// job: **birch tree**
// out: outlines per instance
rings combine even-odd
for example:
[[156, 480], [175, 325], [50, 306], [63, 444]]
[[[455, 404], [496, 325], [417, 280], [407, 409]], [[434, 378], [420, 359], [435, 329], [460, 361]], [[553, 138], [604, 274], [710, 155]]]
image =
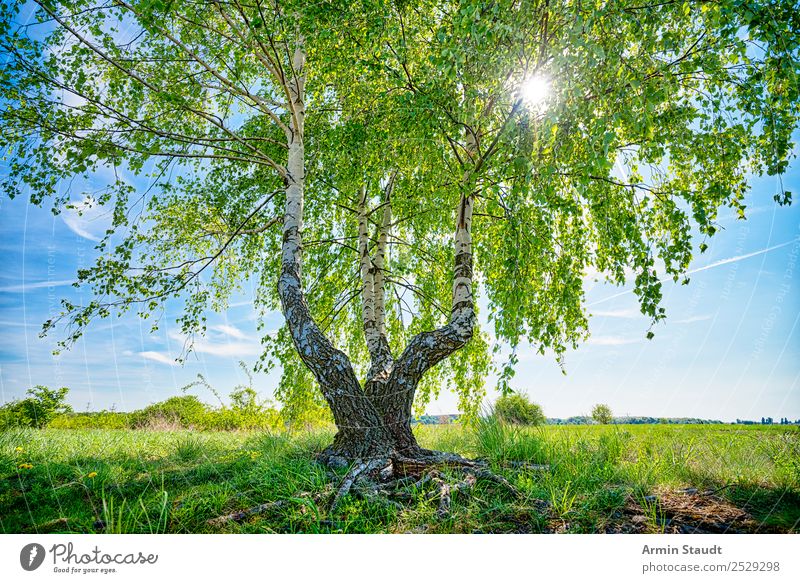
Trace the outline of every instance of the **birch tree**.
[[[130, 310], [158, 322], [166, 301], [183, 303], [178, 324], [185, 335], [203, 334], [207, 310], [224, 310], [231, 294], [250, 282], [256, 285], [255, 305], [263, 312], [280, 309], [286, 322], [275, 337], [265, 335], [263, 365], [280, 362], [283, 374], [277, 397], [293, 406], [321, 399], [330, 409], [339, 432], [322, 458], [331, 464], [355, 462], [352, 478], [379, 468], [458, 462], [460, 457], [419, 448], [410, 427], [412, 412], [448, 385], [458, 393], [462, 409], [473, 412], [483, 394], [483, 379], [494, 365], [504, 380], [511, 375], [522, 342], [559, 360], [589, 334], [583, 284], [591, 274], [617, 285], [632, 281], [643, 313], [655, 323], [666, 317], [660, 305], [663, 278], [682, 281], [692, 258], [717, 231], [718, 209], [729, 206], [745, 217], [744, 197], [750, 176], [782, 174], [788, 169], [798, 117], [798, 14], [791, 1], [616, 2], [531, 0], [304, 2], [293, 0], [241, 0], [193, 2], [159, 0], [39, 1], [36, 6], [3, 3], [0, 29], [3, 148], [6, 152], [5, 193], [62, 210], [71, 196], [61, 186], [74, 179], [113, 175], [91, 197], [113, 211], [113, 225], [98, 246], [97, 264], [78, 272], [78, 281], [95, 292], [87, 306], [65, 302], [62, 316], [46, 323], [45, 332], [58, 328], [69, 347], [92, 321]], [[481, 293], [490, 329], [480, 330], [476, 310]], [[511, 347], [509, 361], [494, 363], [496, 347]], [[790, 203], [790, 192], [771, 192], [778, 204]]]

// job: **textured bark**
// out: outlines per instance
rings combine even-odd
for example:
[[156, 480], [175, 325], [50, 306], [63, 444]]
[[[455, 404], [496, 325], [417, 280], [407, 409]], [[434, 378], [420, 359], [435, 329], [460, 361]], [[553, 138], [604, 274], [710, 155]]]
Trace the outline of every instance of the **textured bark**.
[[[476, 321], [472, 288], [473, 279], [471, 227], [474, 201], [471, 191], [471, 167], [467, 167], [463, 178], [462, 193], [458, 210], [454, 240], [455, 256], [453, 279], [451, 315], [447, 324], [435, 330], [421, 333], [413, 337], [403, 352], [394, 364], [382, 391], [376, 393], [373, 398], [376, 407], [382, 415], [394, 437], [398, 449], [410, 456], [420, 452], [410, 426], [411, 412], [417, 387], [424, 374], [431, 368], [465, 345], [472, 337]], [[471, 157], [477, 153], [477, 144], [473, 133], [468, 132], [466, 138], [467, 150]]]
[[333, 446], [344, 456], [352, 458], [385, 455], [391, 449], [391, 436], [377, 411], [364, 394], [347, 356], [333, 346], [310, 314], [304, 295], [301, 278], [302, 254], [302, 221], [304, 177], [304, 146], [303, 139], [305, 108], [304, 103], [304, 78], [305, 55], [301, 39], [296, 49], [293, 61], [293, 73], [287, 81], [292, 101], [288, 156], [281, 265], [278, 287], [283, 312], [295, 346], [302, 360], [314, 375], [331, 409], [339, 432]]
[[362, 314], [364, 333], [371, 360], [371, 366], [367, 376], [367, 393], [380, 392], [394, 363], [385, 330], [384, 285], [384, 258], [388, 226], [391, 219], [390, 204], [386, 204], [374, 260], [370, 256], [366, 206], [367, 192], [363, 187], [359, 200], [359, 250], [362, 281]]
[[302, 286], [302, 224], [304, 181], [304, 82], [305, 53], [301, 38], [295, 50], [291, 73], [285, 81], [290, 99], [291, 120], [288, 129], [288, 161], [286, 169], [286, 198], [284, 211], [282, 252], [278, 291], [286, 321], [299, 356], [314, 375], [333, 414], [338, 431], [333, 444], [323, 456], [331, 463], [347, 463], [354, 460], [368, 468], [392, 459], [432, 458], [431, 453], [419, 448], [410, 428], [411, 410], [417, 385], [426, 371], [468, 342], [473, 332], [475, 317], [472, 293], [472, 261], [471, 228], [473, 200], [468, 188], [469, 170], [465, 175], [465, 188], [460, 201], [455, 232], [455, 257], [451, 315], [447, 324], [439, 329], [419, 334], [413, 338], [397, 360], [393, 358], [385, 332], [385, 308], [384, 269], [386, 248], [391, 220], [391, 193], [394, 175], [387, 184], [374, 259], [369, 252], [367, 194], [362, 190], [359, 209], [359, 248], [362, 283], [362, 302], [364, 331], [371, 359], [371, 366], [363, 390], [346, 355], [334, 347], [310, 314]]

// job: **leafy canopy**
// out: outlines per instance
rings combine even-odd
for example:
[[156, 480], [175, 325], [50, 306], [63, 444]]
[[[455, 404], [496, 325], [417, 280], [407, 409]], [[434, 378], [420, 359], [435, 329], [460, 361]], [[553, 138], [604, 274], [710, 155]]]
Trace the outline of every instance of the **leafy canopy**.
[[516, 393], [501, 396], [495, 403], [494, 408], [494, 414], [500, 420], [507, 423], [519, 425], [541, 425], [546, 424], [547, 420], [540, 405], [532, 402], [525, 395]]
[[608, 424], [612, 422], [613, 418], [613, 414], [611, 409], [608, 405], [604, 404], [597, 404], [593, 407], [591, 415], [594, 420], [598, 423], [603, 424]]
[[30, 427], [41, 428], [46, 426], [53, 419], [59, 415], [71, 412], [72, 408], [66, 403], [66, 395], [70, 392], [68, 388], [51, 389], [42, 385], [37, 385], [26, 392], [29, 397], [7, 403], [0, 407], [0, 429], [6, 429], [12, 427]]
[[[379, 0], [308, 2], [296, 0], [235, 0], [228, 2], [45, 0], [35, 8], [16, 2], [0, 4], [0, 124], [0, 146], [7, 152], [3, 190], [60, 211], [72, 201], [109, 206], [113, 219], [95, 265], [78, 272], [78, 282], [92, 287], [96, 298], [84, 307], [65, 301], [63, 317], [45, 326], [67, 323], [66, 345], [76, 340], [90, 320], [129, 310], [158, 321], [166, 302], [182, 302], [180, 329], [189, 335], [203, 331], [207, 309], [223, 310], [234, 291], [252, 288], [261, 313], [278, 309], [275, 285], [279, 265], [280, 217], [289, 114], [278, 78], [288, 70], [294, 48], [305, 39], [306, 78], [304, 281], [312, 313], [363, 374], [367, 361], [360, 314], [356, 206], [364, 187], [375, 228], [389, 175], [396, 177], [391, 199], [393, 220], [387, 262], [387, 330], [395, 351], [413, 334], [445, 322], [449, 311], [455, 210], [462, 191], [474, 196], [475, 275], [494, 339], [485, 331], [428, 376], [417, 396], [423, 405], [446, 379], [459, 392], [462, 408], [473, 411], [491, 364], [491, 349], [505, 343], [515, 349], [523, 341], [560, 356], [588, 334], [583, 282], [592, 275], [619, 285], [632, 278], [643, 314], [661, 321], [662, 278], [682, 279], [696, 246], [715, 233], [718, 210], [726, 205], [745, 215], [743, 200], [749, 175], [779, 175], [788, 168], [797, 121], [800, 14], [789, 0], [693, 2], [498, 0]], [[295, 407], [318, 400], [310, 376], [294, 353], [286, 329], [264, 336], [264, 365], [279, 361], [285, 373], [277, 397]], [[528, 103], [520, 90], [532, 77], [549, 88], [543, 101]], [[778, 191], [776, 201], [788, 204], [790, 193]], [[513, 374], [514, 352], [501, 377]]]

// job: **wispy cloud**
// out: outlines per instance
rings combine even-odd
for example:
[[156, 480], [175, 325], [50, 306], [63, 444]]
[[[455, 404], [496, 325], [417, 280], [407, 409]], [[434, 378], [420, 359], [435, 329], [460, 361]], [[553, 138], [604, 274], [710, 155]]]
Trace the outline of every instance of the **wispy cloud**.
[[799, 239], [794, 239], [784, 243], [772, 246], [764, 249], [749, 253], [721, 260], [712, 263], [705, 266], [688, 271], [687, 274], [693, 274], [724, 265], [736, 262], [756, 256], [796, 243]]
[[700, 315], [696, 316], [693, 316], [686, 318], [673, 321], [674, 324], [687, 324], [696, 322], [705, 321], [711, 319], [712, 315]]
[[246, 334], [235, 326], [226, 324], [221, 324], [210, 327], [211, 329], [222, 333], [230, 337], [243, 340], [249, 338]]
[[[777, 249], [782, 248], [800, 241], [800, 239], [794, 239], [789, 241], [763, 249], [749, 253], [736, 256], [720, 260], [698, 268], [687, 271], [685, 275], [690, 275], [718, 267], [724, 265], [733, 263], [766, 253]], [[587, 307], [598, 305], [619, 297], [633, 293], [633, 289], [628, 289], [588, 304]], [[672, 280], [671, 276], [659, 279], [662, 283]]]
[[11, 293], [24, 293], [33, 290], [46, 288], [66, 286], [72, 284], [75, 280], [56, 280], [52, 281], [45, 281], [29, 282], [16, 285], [4, 286], [0, 287], [0, 292]]
[[109, 210], [101, 205], [90, 195], [85, 195], [82, 201], [72, 201], [65, 210], [61, 213], [62, 219], [68, 228], [81, 237], [98, 243], [111, 222], [111, 214]]
[[0, 327], [4, 327], [4, 328], [8, 327], [29, 328], [38, 328], [42, 327], [38, 324], [27, 323], [20, 321], [14, 321], [2, 320], [0, 323]]
[[629, 319], [634, 319], [644, 317], [638, 308], [627, 308], [629, 309], [624, 309], [600, 311], [593, 312], [592, 315], [596, 317], [616, 318]]
[[138, 355], [146, 359], [172, 366], [176, 366], [177, 364], [175, 360], [164, 354], [159, 352], [151, 351], [145, 351], [143, 352], [139, 352]]
[[631, 344], [639, 342], [642, 339], [636, 338], [629, 338], [618, 336], [592, 336], [588, 339], [587, 343], [591, 345], [602, 346], [618, 346]]
[[96, 242], [100, 242], [100, 238], [94, 235], [87, 230], [83, 218], [76, 213], [65, 211], [62, 215], [62, 220], [69, 229], [80, 237]]
[[[226, 339], [217, 339], [206, 337], [196, 337], [191, 345], [191, 350], [196, 353], [224, 357], [235, 357], [256, 356], [261, 354], [262, 350], [259, 342], [252, 340], [231, 341]], [[189, 343], [187, 343], [187, 337], [177, 332], [172, 332], [168, 335], [174, 340], [180, 342], [182, 347], [189, 348]]]

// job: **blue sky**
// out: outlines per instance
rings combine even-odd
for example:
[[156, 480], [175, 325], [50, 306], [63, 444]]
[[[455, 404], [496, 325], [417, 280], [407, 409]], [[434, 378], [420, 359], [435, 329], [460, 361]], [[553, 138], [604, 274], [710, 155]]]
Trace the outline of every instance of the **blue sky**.
[[[541, 404], [547, 415], [562, 417], [587, 413], [595, 402], [607, 402], [617, 414], [702, 417], [728, 420], [766, 416], [800, 418], [800, 207], [780, 207], [771, 199], [779, 186], [774, 178], [756, 180], [747, 199], [748, 220], [742, 222], [726, 211], [720, 217], [721, 230], [694, 261], [689, 287], [665, 283], [666, 324], [656, 326], [654, 340], [644, 339], [650, 322], [640, 315], [631, 289], [588, 282], [587, 303], [592, 314], [590, 341], [567, 355], [565, 377], [553, 359], [523, 348], [513, 386]], [[94, 247], [107, 219], [96, 209], [79, 216], [73, 211], [57, 216], [22, 199], [0, 201], [0, 244], [4, 258], [0, 271], [0, 401], [18, 398], [32, 385], [69, 386], [71, 403], [77, 410], [111, 408], [130, 410], [180, 393], [180, 388], [202, 373], [224, 395], [245, 377], [236, 364], [240, 359], [252, 364], [260, 352], [255, 315], [246, 292], [223, 314], [211, 314], [208, 336], [195, 344], [195, 352], [183, 366], [175, 363], [184, 341], [174, 323], [177, 312], [167, 312], [157, 333], [150, 333], [150, 325], [131, 316], [98, 321], [68, 353], [51, 356], [57, 337], [38, 338], [41, 323], [58, 312], [60, 298], [81, 299], [82, 291], [69, 287], [78, 268], [90, 265], [96, 254]], [[427, 408], [430, 413], [456, 412], [456, 397], [444, 394]], [[255, 376], [256, 388], [268, 398], [277, 382], [277, 373]], [[800, 178], [796, 163], [783, 179], [786, 189], [800, 192]], [[282, 319], [278, 313], [267, 316], [267, 330], [278, 328]], [[493, 379], [488, 379], [488, 399], [494, 399]]]
[[[800, 206], [780, 207], [771, 198], [780, 189], [776, 178], [757, 179], [747, 199], [748, 221], [738, 221], [732, 212], [723, 211], [719, 222], [723, 227], [693, 264], [689, 287], [664, 283], [667, 324], [656, 326], [654, 340], [644, 340], [650, 323], [640, 315], [630, 286], [621, 288], [587, 282], [592, 338], [579, 349], [566, 354], [566, 377], [553, 359], [522, 347], [513, 387], [540, 403], [549, 417], [586, 414], [594, 403], [607, 402], [617, 414], [702, 417], [728, 420], [766, 416], [800, 418]], [[237, 364], [240, 359], [252, 365], [261, 349], [249, 293], [240, 295], [225, 314], [209, 314], [209, 336], [196, 342], [195, 351], [184, 365], [174, 363], [185, 342], [175, 323], [177, 305], [167, 311], [156, 334], [150, 332], [150, 324], [129, 316], [97, 321], [69, 352], [52, 356], [58, 336], [38, 338], [42, 322], [57, 314], [63, 296], [79, 303], [90, 298], [70, 286], [77, 269], [90, 266], [96, 256], [94, 246], [108, 224], [102, 210], [90, 209], [82, 216], [70, 211], [55, 217], [48, 208], [33, 207], [24, 199], [11, 200], [0, 194], [0, 403], [21, 397], [34, 384], [70, 387], [69, 402], [78, 410], [111, 408], [131, 410], [178, 393], [201, 372], [218, 391], [226, 395], [235, 384], [247, 380]], [[432, 414], [457, 412], [456, 397], [444, 394], [427, 408]], [[783, 186], [800, 197], [800, 165], [797, 160], [783, 178]], [[73, 184], [72, 200], [80, 201], [82, 191], [100, 188], [110, 175], [101, 173], [85, 184]], [[267, 398], [278, 382], [278, 373], [255, 376], [256, 388]], [[265, 333], [279, 328], [282, 318], [278, 313], [267, 315]], [[495, 399], [494, 379], [488, 378], [488, 400]]]

